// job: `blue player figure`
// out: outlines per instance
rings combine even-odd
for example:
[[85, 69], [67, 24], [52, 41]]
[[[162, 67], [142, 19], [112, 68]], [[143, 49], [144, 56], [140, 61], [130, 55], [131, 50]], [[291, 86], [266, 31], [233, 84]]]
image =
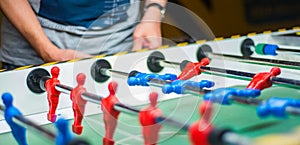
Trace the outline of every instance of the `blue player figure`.
[[55, 125], [58, 131], [58, 134], [56, 138], [56, 145], [67, 145], [73, 138], [73, 137], [69, 129], [68, 128], [68, 121], [62, 118], [56, 121]]
[[258, 116], [263, 118], [268, 116], [272, 116], [280, 118], [286, 118], [287, 116], [287, 108], [293, 108], [297, 110], [300, 108], [300, 100], [297, 99], [287, 98], [272, 97], [265, 101], [260, 104], [257, 108], [257, 112]]
[[13, 118], [17, 116], [22, 116], [22, 114], [18, 109], [13, 106], [13, 96], [9, 93], [5, 93], [3, 94], [2, 95], [2, 99], [4, 104], [6, 108], [4, 112], [4, 116], [6, 121], [10, 127], [12, 131], [12, 133], [14, 137], [18, 143], [20, 145], [28, 145], [27, 141], [26, 140], [26, 128], [23, 127], [14, 122], [13, 123]]
[[153, 79], [166, 80], [164, 81], [169, 80], [171, 81], [176, 80], [177, 76], [178, 75], [172, 74], [168, 74], [168, 73], [163, 75], [155, 74], [139, 73], [135, 74], [137, 75], [128, 78], [127, 82], [129, 86], [149, 86], [148, 83], [149, 82]]
[[216, 103], [218, 103], [224, 105], [231, 105], [232, 101], [235, 101], [230, 97], [235, 96], [241, 98], [247, 99], [248, 98], [254, 98], [259, 96], [261, 92], [260, 90], [256, 89], [245, 89], [227, 88], [219, 88], [211, 92], [206, 94], [203, 96], [204, 100], [209, 101]]
[[173, 92], [177, 94], [184, 94], [185, 87], [191, 87], [199, 89], [208, 88], [210, 88], [214, 86], [214, 82], [213, 82], [206, 80], [202, 80], [199, 82], [190, 81], [184, 80], [176, 80], [168, 84], [163, 85], [162, 90], [163, 93], [168, 94], [172, 93]]

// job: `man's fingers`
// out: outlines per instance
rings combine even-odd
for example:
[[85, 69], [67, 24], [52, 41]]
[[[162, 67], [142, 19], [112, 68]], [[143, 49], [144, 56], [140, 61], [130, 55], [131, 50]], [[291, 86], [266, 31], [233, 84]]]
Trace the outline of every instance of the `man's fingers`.
[[136, 51], [142, 49], [143, 44], [143, 40], [141, 39], [135, 39], [133, 45], [132, 51]]
[[80, 52], [76, 52], [75, 54], [75, 58], [88, 58], [93, 56], [91, 55]]
[[66, 50], [61, 50], [61, 53], [58, 55], [61, 55], [60, 59], [61, 58], [59, 61], [63, 61], [75, 59], [80, 58], [86, 58], [91, 57], [93, 56], [84, 53], [69, 49], [64, 49]]
[[155, 49], [161, 46], [162, 44], [162, 38], [160, 37], [150, 37], [146, 38], [146, 40], [147, 44], [146, 44], [149, 49]]

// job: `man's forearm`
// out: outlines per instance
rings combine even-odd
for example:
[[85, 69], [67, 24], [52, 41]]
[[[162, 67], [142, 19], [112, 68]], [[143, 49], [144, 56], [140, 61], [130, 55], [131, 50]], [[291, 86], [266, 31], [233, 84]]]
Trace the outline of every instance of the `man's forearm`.
[[142, 47], [146, 47], [152, 49], [158, 48], [162, 44], [162, 40], [161, 35], [162, 37], [161, 30], [161, 21], [164, 15], [163, 12], [165, 5], [166, 7], [167, 0], [146, 0], [145, 3], [145, 11], [142, 20], [136, 28], [133, 35], [134, 40], [134, 44], [132, 50], [138, 50], [142, 48]]
[[0, 3], [0, 7], [2, 11], [4, 14], [17, 29], [25, 38], [32, 46], [40, 56], [44, 59], [48, 54], [49, 50], [58, 48], [51, 43], [51, 42], [45, 34], [40, 24], [29, 3], [27, 0], [1, 0]]
[[146, 0], [145, 5], [147, 5], [151, 3], [157, 3], [164, 7], [166, 6], [167, 0]]
[[[163, 17], [162, 13], [161, 15], [161, 10], [157, 7], [151, 6], [153, 7], [148, 7], [145, 11], [144, 16], [142, 20], [143, 21], [153, 21], [160, 22]], [[147, 6], [152, 3], [156, 3], [162, 6], [163, 7], [165, 7], [167, 2], [167, 0], [146, 0], [145, 5], [146, 6]]]

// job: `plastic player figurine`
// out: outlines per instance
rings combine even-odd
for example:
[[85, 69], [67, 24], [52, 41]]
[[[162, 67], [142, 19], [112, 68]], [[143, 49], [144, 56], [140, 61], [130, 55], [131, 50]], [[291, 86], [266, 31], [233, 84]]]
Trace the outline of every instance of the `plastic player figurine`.
[[87, 102], [87, 101], [82, 99], [82, 93], [86, 92], [84, 85], [86, 78], [85, 74], [81, 73], [79, 73], [76, 78], [77, 83], [78, 83], [76, 87], [72, 90], [70, 96], [71, 96], [73, 112], [74, 112], [74, 122], [72, 126], [72, 131], [77, 134], [81, 134], [82, 132], [83, 127], [81, 125], [83, 117], [83, 115], [85, 111], [85, 106]]
[[212, 113], [213, 110], [212, 103], [208, 101], [206, 101], [202, 103], [202, 104], [199, 108], [199, 113], [201, 117], [202, 115], [202, 119], [201, 119], [190, 126], [188, 131], [190, 140], [192, 144], [193, 145], [210, 145], [208, 138], [210, 134], [214, 128], [212, 124], [210, 124]]
[[56, 116], [55, 114], [57, 106], [58, 105], [60, 92], [55, 89], [55, 86], [58, 84], [60, 84], [60, 80], [59, 82], [58, 78], [60, 70], [59, 68], [55, 66], [55, 67], [52, 68], [51, 71], [52, 78], [48, 79], [45, 84], [46, 92], [47, 92], [47, 96], [49, 107], [49, 111], [47, 115], [48, 120], [52, 122], [55, 122], [56, 120]]
[[56, 145], [67, 145], [73, 138], [68, 128], [68, 121], [64, 119], [60, 118], [62, 119], [58, 119], [58, 120], [55, 124], [56, 127], [58, 131], [58, 134], [56, 138]]
[[150, 102], [149, 106], [141, 110], [139, 114], [139, 120], [142, 127], [142, 131], [144, 139], [144, 144], [147, 145], [154, 145], [158, 142], [159, 134], [158, 134], [161, 127], [161, 125], [156, 122], [156, 118], [162, 115], [162, 114], [161, 110], [156, 107], [158, 95], [156, 92], [152, 92], [149, 96]]
[[184, 80], [176, 80], [172, 82], [167, 84], [163, 85], [162, 90], [163, 93], [168, 94], [173, 92], [177, 94], [184, 94], [185, 87], [192, 87], [200, 90], [201, 89], [206, 88], [210, 88], [214, 86], [214, 82], [209, 81], [207, 80], [203, 80], [199, 82], [190, 81]]
[[13, 106], [13, 98], [11, 94], [9, 93], [5, 93], [2, 95], [2, 99], [4, 104], [6, 108], [4, 112], [4, 116], [6, 121], [10, 127], [12, 131], [12, 133], [14, 137], [18, 143], [20, 145], [28, 145], [26, 139], [26, 129], [23, 127], [19, 125], [14, 122], [13, 123], [13, 118], [17, 116], [22, 116], [22, 114], [18, 109]]
[[276, 67], [274, 67], [269, 71], [271, 72], [265, 72], [259, 73], [254, 76], [251, 81], [246, 88], [262, 90], [266, 88], [268, 88], [272, 86], [272, 82], [271, 77], [273, 77], [278, 76], [281, 72], [280, 68]]
[[207, 93], [203, 96], [204, 100], [209, 101], [214, 103], [218, 103], [224, 105], [231, 105], [233, 101], [236, 101], [230, 96], [233, 96], [246, 99], [249, 98], [255, 98], [259, 96], [261, 92], [260, 90], [254, 89], [245, 89], [227, 88], [219, 88], [211, 92]]
[[197, 75], [199, 75], [203, 72], [200, 67], [203, 66], [205, 66], [209, 64], [210, 62], [208, 58], [204, 58], [199, 62], [195, 63], [191, 62], [187, 63], [186, 67], [185, 67], [181, 73], [177, 78], [179, 80], [187, 80]]
[[286, 111], [287, 107], [300, 108], [300, 100], [289, 98], [283, 98], [273, 97], [269, 99], [261, 104], [257, 107], [257, 114], [261, 117], [273, 116], [281, 118], [286, 118], [287, 116], [287, 115]]
[[56, 145], [90, 145], [90, 143], [84, 140], [78, 138], [74, 138], [72, 134], [70, 132], [68, 128], [68, 121], [62, 118], [56, 121], [55, 125], [58, 131], [58, 133], [55, 141]]
[[115, 82], [110, 82], [108, 86], [109, 92], [110, 92], [109, 96], [103, 99], [102, 100], [102, 106], [103, 116], [105, 127], [105, 136], [103, 139], [103, 145], [113, 145], [114, 143], [113, 136], [115, 129], [117, 125], [118, 115], [119, 117], [120, 112], [114, 109], [114, 105], [119, 102], [118, 98], [115, 95], [117, 90], [118, 84]]
[[178, 77], [174, 74], [168, 74], [168, 73], [163, 75], [153, 74], [142, 73], [138, 73], [134, 76], [132, 76], [128, 78], [127, 82], [129, 86], [149, 86], [148, 83], [149, 82], [153, 79], [166, 80], [170, 80], [172, 81], [176, 79]]

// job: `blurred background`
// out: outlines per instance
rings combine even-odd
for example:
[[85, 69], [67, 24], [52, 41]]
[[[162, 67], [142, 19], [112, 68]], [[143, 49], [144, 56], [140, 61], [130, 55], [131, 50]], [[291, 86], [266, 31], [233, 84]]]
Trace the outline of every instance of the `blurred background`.
[[[168, 0], [171, 2], [186, 8], [199, 17], [206, 23], [216, 37], [228, 37], [239, 34], [244, 35], [254, 32], [261, 32], [267, 30], [273, 31], [282, 28], [292, 29], [291, 28], [300, 25], [300, 0]], [[183, 32], [182, 30], [170, 25], [166, 24], [163, 25], [163, 36], [168, 39], [180, 41], [193, 41], [191, 37], [196, 40], [207, 39], [201, 35], [199, 30], [201, 26], [194, 25], [192, 21], [196, 21], [191, 14], [183, 13], [176, 13], [168, 4], [166, 15], [167, 20], [186, 28], [194, 28], [188, 32]]]
[[[276, 30], [281, 28], [285, 28], [289, 29], [296, 26], [300, 26], [300, 0], [168, 0], [172, 5], [168, 4], [166, 14], [164, 20], [171, 24], [164, 23], [162, 26], [163, 28], [163, 37], [178, 42], [184, 42], [188, 41], [192, 42], [196, 40], [208, 39], [212, 39], [215, 37], [229, 37], [233, 35], [245, 35], [254, 32], [261, 32], [267, 30]], [[208, 32], [204, 30], [203, 22], [198, 22], [200, 17], [212, 32]], [[179, 6], [183, 7], [187, 10], [182, 12], [182, 8], [176, 8]], [[211, 36], [212, 33], [215, 36]]]

